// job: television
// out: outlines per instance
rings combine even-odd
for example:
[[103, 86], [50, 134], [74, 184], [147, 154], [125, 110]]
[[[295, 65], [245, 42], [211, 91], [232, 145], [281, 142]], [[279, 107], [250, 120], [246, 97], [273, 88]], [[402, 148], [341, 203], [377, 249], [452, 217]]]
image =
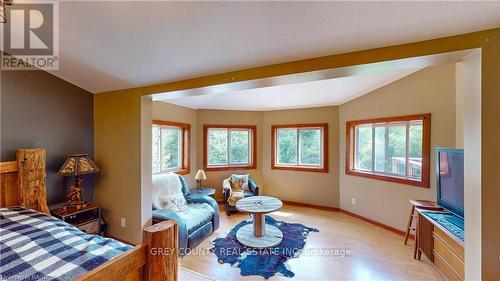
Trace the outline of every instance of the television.
[[436, 150], [436, 169], [437, 191], [437, 202], [439, 206], [453, 213], [462, 218], [464, 217], [464, 154], [463, 149], [446, 148], [438, 147]]

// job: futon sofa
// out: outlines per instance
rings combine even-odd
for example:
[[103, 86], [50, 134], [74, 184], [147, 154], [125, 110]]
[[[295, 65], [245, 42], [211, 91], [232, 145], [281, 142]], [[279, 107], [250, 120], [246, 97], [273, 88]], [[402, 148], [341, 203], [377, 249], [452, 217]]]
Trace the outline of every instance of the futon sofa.
[[[187, 203], [187, 208], [184, 208], [182, 212], [176, 212], [175, 210], [165, 209], [161, 209], [153, 207], [153, 223], [157, 223], [166, 220], [175, 220], [178, 225], [178, 230], [179, 248], [182, 254], [186, 249], [195, 247], [213, 232], [219, 228], [220, 221], [219, 214], [219, 210], [217, 202], [212, 197], [196, 194], [190, 194], [190, 187], [182, 176], [178, 176], [180, 180], [182, 189], [182, 193]], [[158, 179], [159, 175], [153, 175], [153, 185]]]
[[[224, 180], [223, 185], [223, 197], [226, 215], [230, 216], [231, 213], [234, 212], [238, 211], [235, 206], [231, 206], [228, 202], [228, 200], [230, 196], [231, 191], [230, 190], [229, 178]], [[250, 189], [243, 192], [245, 198], [247, 197], [254, 196], [258, 196], [259, 194], [259, 188], [255, 182], [252, 179], [248, 178], [248, 189]]]

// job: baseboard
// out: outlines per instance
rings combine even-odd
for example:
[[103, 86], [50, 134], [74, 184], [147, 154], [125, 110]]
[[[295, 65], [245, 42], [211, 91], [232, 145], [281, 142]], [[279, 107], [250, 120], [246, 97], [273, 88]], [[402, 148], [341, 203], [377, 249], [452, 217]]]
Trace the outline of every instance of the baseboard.
[[[337, 212], [341, 212], [345, 214], [355, 218], [374, 225], [382, 228], [402, 236], [404, 236], [407, 234], [405, 232], [398, 229], [376, 221], [362, 216], [339, 208], [326, 206], [317, 205], [305, 203], [290, 201], [282, 201], [284, 204], [298, 206], [305, 207], [322, 210]], [[414, 235], [410, 235], [409, 237], [410, 239], [414, 239]]]
[[[343, 209], [340, 209], [340, 212], [350, 216], [366, 222], [377, 226], [397, 234], [403, 236], [407, 234], [403, 231], [398, 229], [379, 222], [373, 220], [354, 213], [347, 211]], [[414, 235], [410, 235], [409, 238], [414, 239]]]
[[104, 232], [104, 237], [111, 238], [118, 241], [129, 245], [136, 246], [139, 244], [132, 243], [130, 242], [117, 237], [106, 232], [105, 234]]
[[283, 204], [290, 205], [304, 207], [321, 210], [332, 211], [336, 212], [340, 210], [339, 208], [335, 207], [326, 206], [310, 204], [309, 203], [305, 203], [290, 201], [285, 201], [287, 200], [281, 202], [285, 203]]

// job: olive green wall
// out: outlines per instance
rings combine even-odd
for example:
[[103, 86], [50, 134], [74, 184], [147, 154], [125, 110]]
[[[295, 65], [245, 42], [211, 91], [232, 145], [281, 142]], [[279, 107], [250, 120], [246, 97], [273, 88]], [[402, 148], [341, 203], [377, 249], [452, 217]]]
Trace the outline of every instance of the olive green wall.
[[[222, 200], [222, 181], [232, 173], [249, 173], [258, 185], [263, 194], [277, 196], [283, 200], [334, 207], [338, 207], [339, 195], [338, 181], [339, 169], [337, 160], [338, 156], [338, 106], [303, 109], [281, 110], [264, 112], [252, 111], [210, 110], [196, 110], [162, 102], [153, 102], [153, 119], [188, 123], [192, 125], [191, 152], [191, 173], [183, 176], [193, 188], [196, 184], [194, 178], [197, 169], [203, 169], [203, 128], [204, 124], [241, 125], [257, 125], [257, 168], [248, 170], [214, 171], [206, 171], [207, 180], [203, 182], [203, 186], [216, 188], [216, 200]], [[282, 124], [313, 123], [324, 123], [329, 123], [329, 173], [300, 172], [277, 170], [271, 170], [271, 125]], [[303, 189], [306, 185], [309, 189]]]
[[[348, 211], [405, 231], [410, 207], [409, 199], [420, 199], [435, 200], [436, 195], [434, 155], [435, 147], [455, 147], [455, 64], [450, 64], [432, 67], [421, 70], [340, 106], [340, 132], [346, 132], [346, 122], [356, 120], [427, 113], [431, 113], [431, 168], [430, 188], [418, 187], [345, 174], [345, 136], [340, 138], [340, 156], [338, 160], [342, 172], [340, 176], [340, 207]], [[357, 198], [357, 205], [352, 205], [352, 198]]]
[[222, 181], [233, 173], [240, 174], [244, 174], [249, 173], [251, 178], [263, 188], [262, 173], [262, 116], [261, 112], [251, 111], [210, 110], [200, 109], [202, 110], [197, 110], [197, 122], [198, 126], [197, 131], [198, 138], [197, 147], [197, 152], [198, 156], [197, 163], [199, 169], [203, 169], [203, 155], [204, 151], [203, 142], [203, 125], [206, 124], [229, 125], [253, 125], [257, 126], [257, 168], [248, 170], [215, 171], [206, 171], [207, 179], [203, 184], [207, 187], [211, 187], [216, 188], [216, 200], [222, 200]]
[[[481, 232], [482, 241], [481, 245], [482, 249], [482, 267], [480, 279], [485, 280], [500, 280], [500, 227], [499, 219], [500, 209], [500, 179], [499, 175], [500, 159], [500, 146], [497, 144], [500, 139], [500, 116], [499, 112], [500, 98], [500, 29], [496, 29], [494, 36], [490, 36], [484, 40], [483, 47], [481, 51], [481, 99], [480, 103], [481, 111], [481, 147], [480, 152], [481, 174], [479, 191], [481, 189], [481, 206], [474, 204], [471, 208], [481, 208], [482, 228], [482, 234]], [[466, 245], [466, 256], [469, 249], [475, 245]]]
[[[498, 224], [498, 215], [500, 211], [500, 179], [497, 174], [500, 166], [500, 147], [497, 142], [500, 137], [500, 117], [498, 113], [500, 97], [500, 28], [482, 31], [406, 44], [353, 52], [254, 68], [192, 79], [98, 94], [94, 98], [95, 109], [100, 108], [100, 114], [94, 114], [94, 124], [105, 123], [102, 129], [95, 129], [95, 156], [110, 164], [115, 152], [124, 152], [133, 154], [135, 159], [141, 148], [135, 141], [120, 142], [120, 136], [140, 139], [141, 131], [134, 122], [113, 127], [113, 123], [135, 118], [127, 118], [120, 115], [116, 117], [111, 114], [106, 114], [105, 111], [120, 111], [132, 114], [140, 110], [140, 99], [135, 102], [123, 102], [123, 96], [143, 95], [215, 85], [284, 75], [392, 60], [477, 48], [482, 49], [481, 102], [481, 205], [472, 207], [482, 209], [482, 243], [481, 247], [482, 265], [481, 274], [471, 277], [475, 280], [497, 280], [500, 275], [500, 269], [498, 257], [500, 252], [500, 224]], [[140, 162], [119, 166], [114, 172], [109, 174], [106, 184], [97, 183], [96, 193], [102, 185], [117, 192], [122, 190], [116, 183], [126, 182], [126, 189], [140, 190], [140, 184], [135, 179], [140, 177]], [[129, 213], [140, 212], [141, 207], [136, 205], [129, 208]], [[109, 134], [115, 143], [106, 139]], [[466, 268], [473, 265], [466, 261]], [[466, 244], [466, 252], [472, 249]], [[119, 169], [126, 166], [130, 171]], [[103, 99], [98, 96], [108, 96]], [[135, 228], [140, 228], [139, 223]], [[103, 202], [109, 198], [103, 198]]]
[[[262, 156], [263, 162], [262, 166], [265, 189], [265, 194], [275, 196], [283, 200], [337, 208], [339, 207], [339, 175], [343, 173], [339, 168], [339, 139], [341, 136], [339, 133], [339, 113], [338, 106], [330, 106], [330, 107], [269, 111], [263, 112], [263, 152]], [[299, 124], [303, 123], [328, 123], [329, 173], [322, 173], [302, 171], [271, 170], [271, 156], [273, 152], [271, 149], [271, 140], [272, 136], [271, 125], [290, 124]]]
[[[96, 203], [103, 208], [103, 215], [108, 225], [108, 233], [114, 236], [136, 244], [142, 240], [141, 195], [141, 96], [133, 93], [118, 93], [108, 94], [95, 94], [94, 99], [94, 150], [95, 160], [101, 170], [95, 193]], [[120, 226], [120, 219], [125, 217], [126, 223], [125, 229]]]
[[154, 120], [161, 120], [166, 121], [186, 123], [191, 125], [190, 144], [191, 151], [190, 154], [190, 161], [191, 165], [189, 174], [183, 176], [191, 187], [196, 187], [196, 181], [194, 180], [198, 167], [197, 159], [198, 155], [197, 150], [197, 141], [199, 137], [197, 127], [197, 110], [189, 108], [166, 103], [162, 102], [155, 101], [153, 104], [152, 115]]

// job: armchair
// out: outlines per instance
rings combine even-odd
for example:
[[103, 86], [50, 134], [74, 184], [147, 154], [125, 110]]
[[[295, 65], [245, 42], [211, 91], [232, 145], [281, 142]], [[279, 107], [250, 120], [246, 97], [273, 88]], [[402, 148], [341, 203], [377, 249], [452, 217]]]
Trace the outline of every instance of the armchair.
[[175, 220], [178, 225], [178, 232], [179, 248], [182, 254], [185, 249], [195, 247], [213, 232], [219, 228], [220, 222], [218, 203], [212, 198], [208, 196], [189, 193], [190, 188], [182, 176], [179, 175], [183, 195], [187, 202], [187, 208], [181, 212], [177, 212], [172, 210], [158, 209], [153, 208], [153, 223], [157, 223], [166, 220]]
[[[226, 215], [230, 216], [231, 213], [237, 211], [236, 207], [229, 204], [228, 201], [230, 194], [230, 188], [229, 179], [225, 179], [223, 183], [223, 197]], [[244, 191], [244, 196], [247, 197], [254, 196], [258, 196], [259, 194], [259, 188], [255, 182], [251, 179], [249, 177], [248, 181], [249, 191]]]

